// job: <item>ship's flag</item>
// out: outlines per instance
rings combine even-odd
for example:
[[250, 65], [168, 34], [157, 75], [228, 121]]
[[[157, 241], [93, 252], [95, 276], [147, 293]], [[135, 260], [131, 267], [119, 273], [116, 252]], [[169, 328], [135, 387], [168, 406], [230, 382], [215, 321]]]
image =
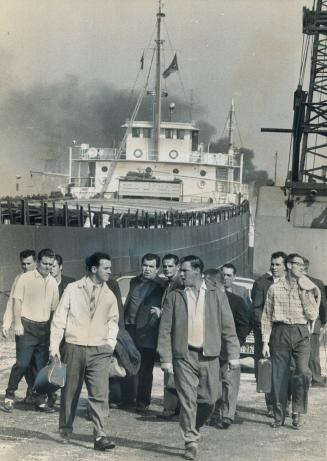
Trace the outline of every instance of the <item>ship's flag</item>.
[[144, 51], [140, 59], [140, 69], [143, 70], [144, 66]]
[[174, 57], [171, 63], [168, 67], [163, 73], [162, 75], [165, 80], [171, 73], [178, 71], [178, 67], [177, 58], [176, 52], [174, 56]]

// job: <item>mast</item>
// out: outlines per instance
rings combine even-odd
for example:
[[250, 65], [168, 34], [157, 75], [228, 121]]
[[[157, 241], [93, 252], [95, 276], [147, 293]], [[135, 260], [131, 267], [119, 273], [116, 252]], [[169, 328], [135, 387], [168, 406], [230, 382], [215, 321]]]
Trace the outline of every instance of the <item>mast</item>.
[[228, 153], [233, 153], [233, 140], [234, 120], [234, 102], [232, 98], [232, 100], [228, 118], [229, 121], [228, 126]]
[[154, 102], [153, 125], [154, 130], [153, 137], [153, 151], [152, 160], [158, 161], [159, 151], [160, 133], [161, 111], [161, 46], [163, 42], [161, 39], [161, 21], [165, 14], [161, 10], [161, 0], [159, 0], [159, 9], [157, 15], [157, 37], [155, 41], [156, 43], [156, 63], [155, 86], [155, 98]]

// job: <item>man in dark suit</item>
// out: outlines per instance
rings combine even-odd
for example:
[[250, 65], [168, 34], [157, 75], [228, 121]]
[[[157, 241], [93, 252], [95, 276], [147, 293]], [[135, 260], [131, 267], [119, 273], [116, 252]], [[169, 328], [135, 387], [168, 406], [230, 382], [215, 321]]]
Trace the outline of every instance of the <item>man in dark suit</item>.
[[153, 377], [153, 370], [155, 362], [158, 337], [158, 331], [161, 314], [161, 305], [164, 288], [158, 277], [158, 273], [160, 265], [160, 258], [157, 254], [148, 253], [143, 256], [142, 261], [142, 271], [140, 275], [131, 279], [129, 292], [124, 307], [125, 328], [131, 336], [141, 355], [141, 365], [138, 375], [125, 378], [123, 385], [123, 403], [128, 405], [133, 404], [136, 396], [136, 410], [142, 412], [147, 410], [151, 402], [151, 396]]
[[[169, 293], [178, 288], [183, 288], [183, 283], [180, 277], [179, 272], [180, 265], [178, 256], [173, 254], [166, 254], [162, 260], [162, 268], [165, 279], [163, 279], [165, 285], [165, 289], [162, 300], [162, 304]], [[169, 375], [168, 373], [164, 373], [164, 389], [163, 412], [158, 416], [162, 418], [167, 419], [174, 417], [178, 413], [179, 405], [177, 394], [173, 382], [173, 375]]]
[[309, 278], [319, 289], [321, 293], [321, 300], [319, 308], [319, 315], [314, 324], [313, 330], [310, 336], [310, 353], [309, 366], [312, 376], [311, 387], [327, 387], [327, 383], [326, 383], [324, 378], [321, 374], [320, 357], [320, 341], [319, 343], [320, 334], [326, 331], [327, 319], [327, 301], [323, 282], [320, 280], [315, 278], [308, 275], [309, 265], [309, 261], [307, 258], [303, 258], [304, 260], [305, 268], [304, 269]]
[[227, 263], [222, 266], [221, 270], [221, 274], [222, 282], [225, 288], [226, 292], [232, 293], [236, 295], [241, 297], [245, 302], [245, 306], [249, 315], [251, 315], [252, 306], [251, 301], [249, 295], [249, 291], [245, 287], [238, 285], [235, 281], [237, 270], [234, 265], [230, 263]]
[[[254, 345], [255, 375], [257, 379], [258, 362], [261, 357], [262, 359], [262, 346], [263, 348], [261, 329], [261, 319], [264, 306], [268, 290], [270, 286], [286, 274], [286, 268], [285, 263], [287, 255], [281, 251], [271, 254], [270, 270], [255, 281], [252, 289], [251, 294], [253, 309], [253, 315], [252, 324], [253, 322]], [[273, 416], [273, 405], [272, 396], [269, 392], [266, 396], [266, 403], [269, 416]]]
[[[240, 367], [230, 369], [226, 355], [226, 351], [223, 343], [220, 358], [220, 366], [222, 386], [222, 394], [218, 399], [215, 405], [215, 408], [210, 420], [210, 425], [223, 429], [228, 429], [234, 420], [240, 383]], [[214, 284], [219, 288], [226, 293], [233, 317], [237, 336], [241, 347], [245, 343], [245, 339], [249, 332], [249, 327], [250, 321], [244, 299], [242, 297], [225, 290], [221, 283], [221, 272], [217, 269], [209, 269], [204, 272], [205, 278]]]

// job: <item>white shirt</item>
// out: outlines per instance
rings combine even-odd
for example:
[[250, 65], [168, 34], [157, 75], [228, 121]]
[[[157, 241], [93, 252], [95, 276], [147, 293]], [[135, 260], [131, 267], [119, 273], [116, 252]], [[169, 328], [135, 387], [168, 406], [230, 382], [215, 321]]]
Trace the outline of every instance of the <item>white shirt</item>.
[[199, 291], [198, 298], [195, 294], [191, 287], [185, 287], [185, 293], [187, 298], [188, 320], [188, 344], [193, 347], [202, 348], [204, 341], [204, 309], [205, 301], [206, 285], [204, 280]]

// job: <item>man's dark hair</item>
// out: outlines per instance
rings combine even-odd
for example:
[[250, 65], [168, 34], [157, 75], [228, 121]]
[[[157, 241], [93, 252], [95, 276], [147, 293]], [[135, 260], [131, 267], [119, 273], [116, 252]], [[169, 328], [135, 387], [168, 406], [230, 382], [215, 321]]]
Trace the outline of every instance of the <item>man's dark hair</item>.
[[160, 257], [158, 255], [151, 253], [146, 253], [142, 258], [141, 264], [143, 265], [144, 261], [147, 260], [147, 261], [154, 260], [156, 261], [156, 268], [159, 268], [160, 264]]
[[218, 281], [220, 281], [221, 276], [221, 272], [220, 269], [214, 268], [209, 268], [204, 271], [204, 276], [210, 280], [215, 283]]
[[301, 258], [303, 261], [304, 263], [304, 257], [297, 253], [292, 253], [288, 255], [286, 259], [286, 263], [288, 263], [292, 262], [294, 258]]
[[231, 269], [233, 270], [233, 274], [236, 275], [237, 271], [236, 267], [232, 264], [231, 263], [227, 263], [223, 265], [222, 268], [222, 269], [224, 268]]
[[88, 270], [91, 272], [92, 267], [99, 267], [101, 259], [102, 260], [103, 259], [111, 261], [111, 257], [106, 253], [102, 252], [96, 252], [94, 253], [85, 259], [85, 263]]
[[178, 265], [179, 263], [179, 257], [177, 255], [171, 254], [166, 254], [162, 259], [162, 263], [166, 260], [170, 259], [174, 260], [175, 265]]
[[55, 258], [55, 254], [53, 250], [48, 248], [47, 248], [40, 250], [38, 254], [38, 259], [39, 263], [41, 261], [43, 257], [54, 258]]
[[281, 256], [282, 260], [283, 258], [284, 264], [287, 258], [287, 254], [285, 252], [281, 251], [278, 251], [271, 254], [271, 260], [274, 259], [280, 258]]
[[201, 270], [200, 271], [202, 274], [204, 269], [204, 264], [202, 260], [197, 256], [191, 255], [189, 255], [184, 257], [180, 259], [180, 264], [183, 264], [184, 262], [188, 262], [190, 263], [192, 268], [195, 269], [197, 268]]
[[59, 266], [63, 265], [63, 259], [61, 255], [59, 254], [55, 254], [55, 259], [57, 262]]
[[19, 253], [19, 256], [20, 260], [25, 259], [29, 257], [33, 257], [33, 260], [36, 261], [36, 252], [33, 250], [29, 249], [25, 249]]

